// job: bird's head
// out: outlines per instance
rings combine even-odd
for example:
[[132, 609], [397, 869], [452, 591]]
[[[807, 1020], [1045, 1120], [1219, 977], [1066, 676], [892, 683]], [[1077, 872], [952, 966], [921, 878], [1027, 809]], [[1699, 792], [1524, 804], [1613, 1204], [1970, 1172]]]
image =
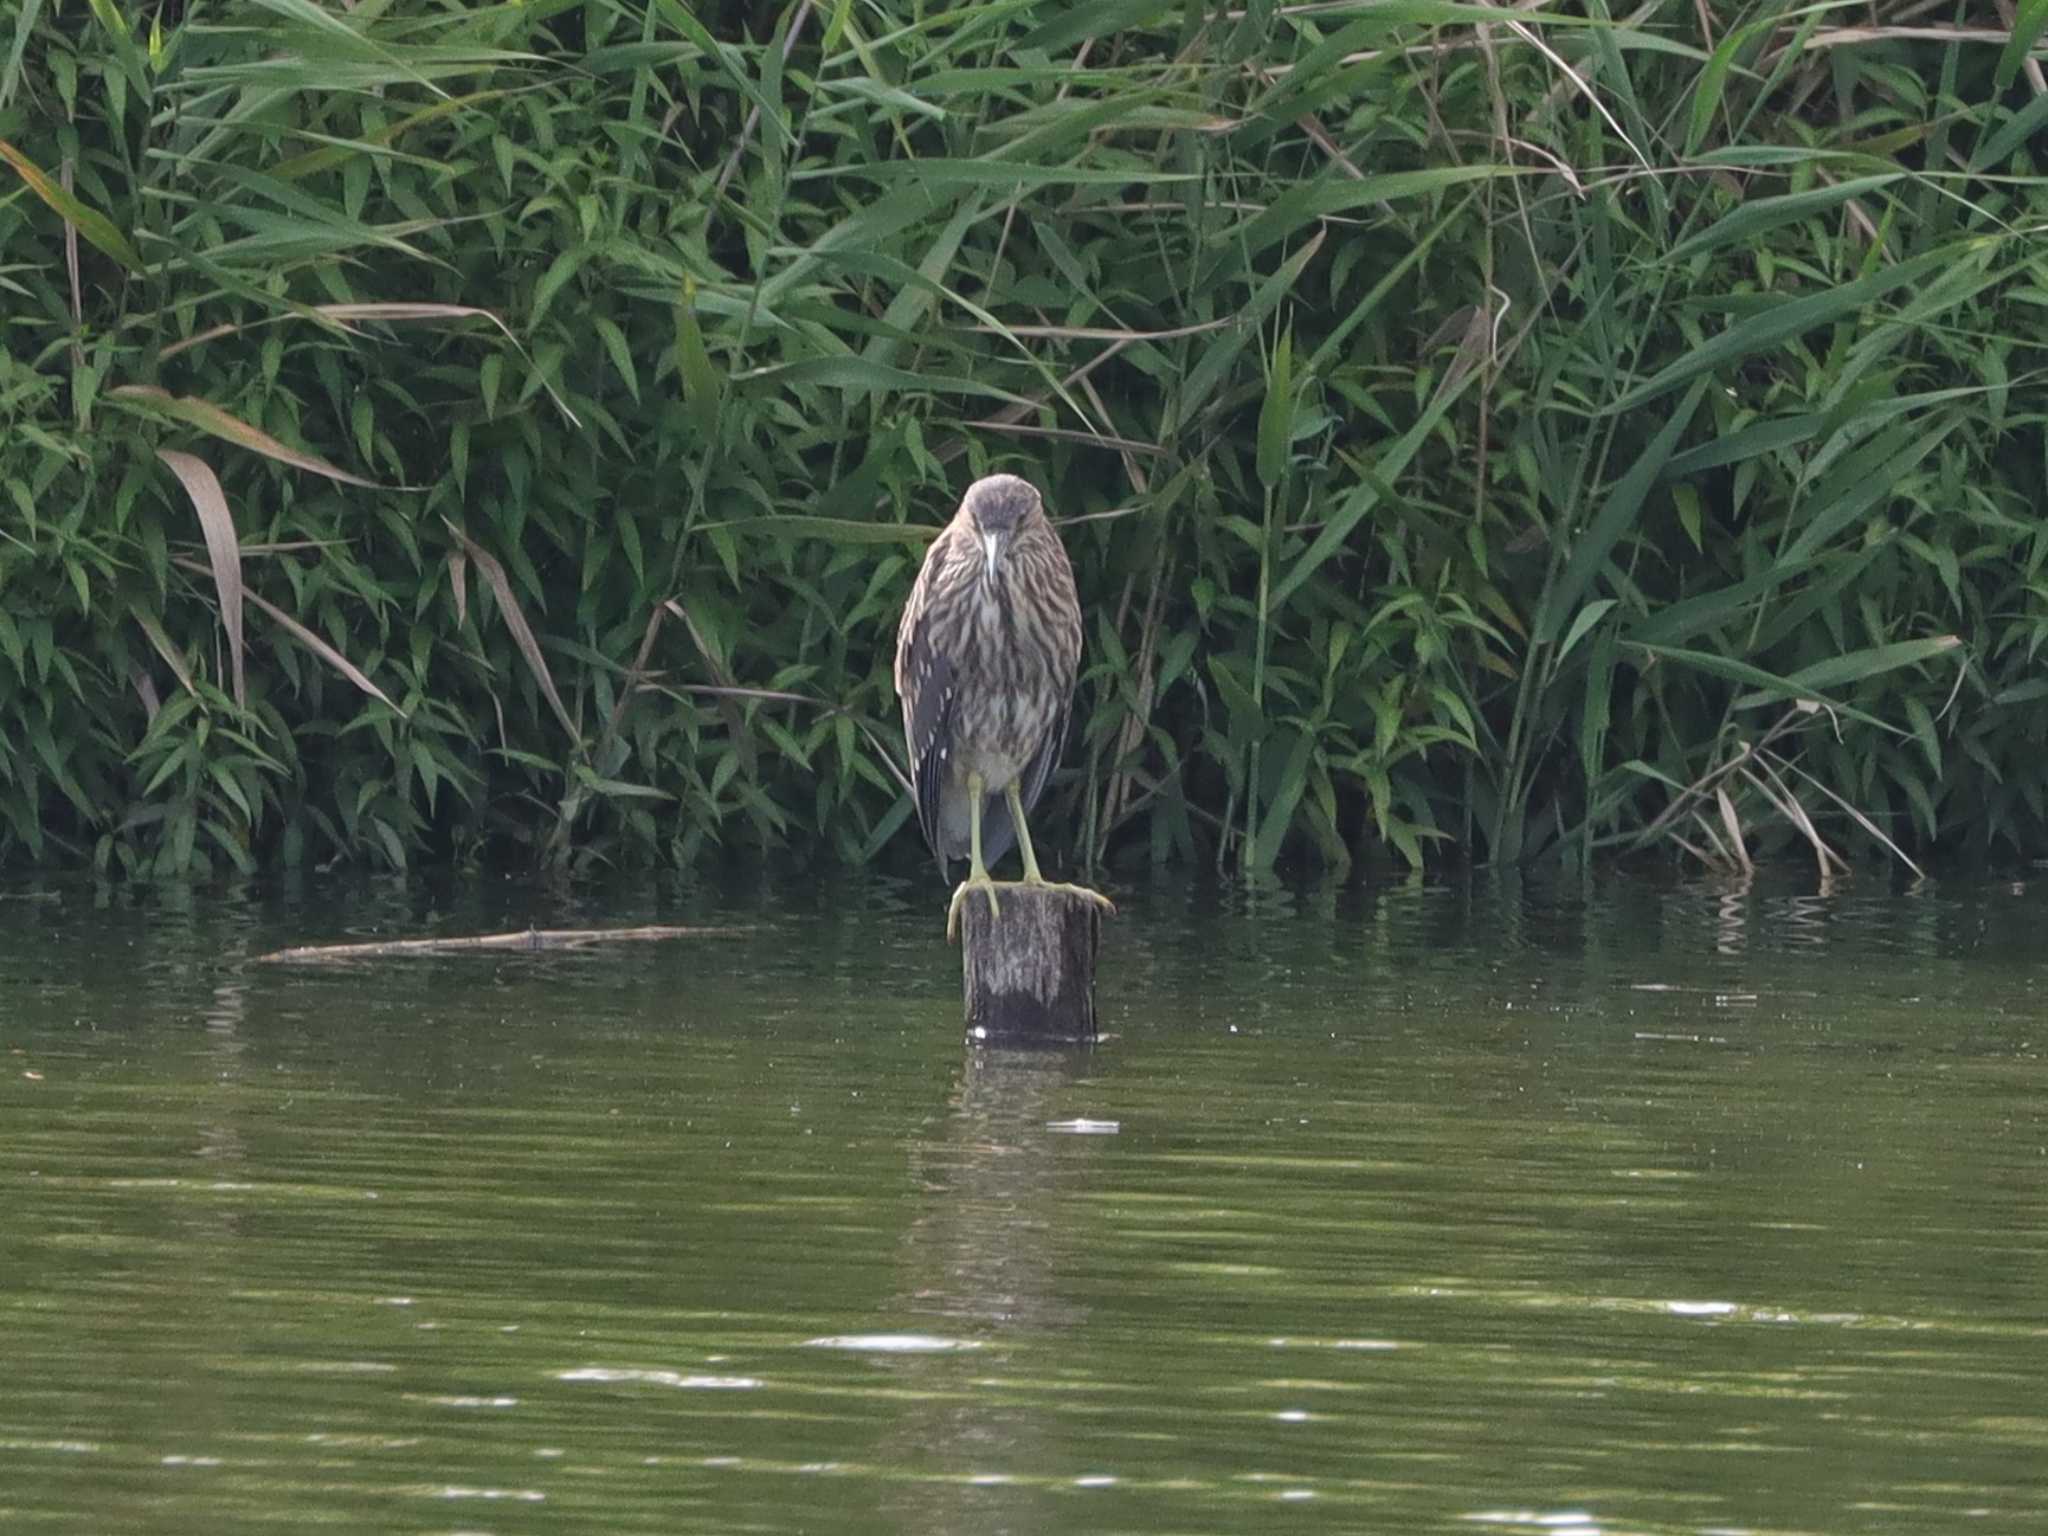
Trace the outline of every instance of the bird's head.
[[1027, 482], [1013, 475], [997, 474], [981, 478], [969, 486], [958, 514], [965, 519], [981, 552], [984, 578], [992, 581], [996, 577], [1014, 539], [1035, 519], [1043, 516], [1039, 493]]

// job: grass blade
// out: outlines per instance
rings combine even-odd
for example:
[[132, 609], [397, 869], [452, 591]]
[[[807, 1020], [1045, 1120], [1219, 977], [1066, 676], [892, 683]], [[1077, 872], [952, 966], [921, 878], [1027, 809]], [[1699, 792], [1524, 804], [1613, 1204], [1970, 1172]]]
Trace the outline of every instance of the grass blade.
[[2010, 88], [2048, 23], [2048, 0], [2020, 0], [2012, 25], [2011, 33], [1996, 65], [1993, 80], [1994, 89], [2002, 93]]
[[1635, 523], [1647, 496], [1689, 424], [1705, 392], [1705, 383], [1697, 383], [1614, 487], [1582, 537], [1575, 544], [1556, 585], [1547, 592], [1532, 627], [1532, 647], [1555, 640], [1568, 614], [1574, 611], [1601, 564], [1606, 561], [1623, 534]]
[[1805, 687], [1753, 665], [1725, 656], [1677, 647], [1630, 641], [1632, 647], [1654, 657], [1674, 662], [1751, 687], [1755, 692], [1750, 696], [1759, 702], [1777, 699], [1814, 701], [1826, 710], [1901, 737], [1907, 733], [1870, 714], [1828, 698], [1815, 688]]
[[1353, 529], [1381, 500], [1383, 495], [1436, 429], [1449, 408], [1478, 374], [1470, 371], [1454, 385], [1440, 389], [1409, 430], [1390, 446], [1325, 524], [1319, 535], [1274, 586], [1269, 601], [1278, 610], [1322, 565], [1345, 546]]
[[[1903, 667], [1919, 664], [1957, 650], [1963, 642], [1953, 634], [1874, 646], [1827, 659], [1791, 674], [1782, 681], [1791, 687], [1812, 692], [1858, 682]], [[1744, 708], [1781, 695], [1776, 690], [1755, 692], [1736, 698], [1733, 707]]]
[[1695, 155], [1705, 140], [1724, 99], [1729, 76], [1734, 69], [1736, 56], [1754, 40], [1779, 24], [1781, 16], [1772, 13], [1733, 29], [1715, 49], [1694, 87], [1685, 149], [1688, 156]]
[[1735, 324], [1700, 347], [1693, 349], [1613, 403], [1613, 411], [1629, 411], [1694, 379], [1770, 349], [1813, 328], [1839, 320], [1894, 289], [1914, 284], [1943, 268], [1955, 266], [1960, 254], [1954, 247], [1934, 250], [1826, 291], [1780, 304]]
[[412, 130], [467, 107], [484, 103], [505, 94], [502, 90], [485, 90], [437, 102], [357, 141], [328, 145], [291, 158], [270, 168], [269, 174], [276, 179], [289, 182], [341, 166], [357, 155], [380, 153]]
[[1468, 183], [1519, 174], [1514, 167], [1481, 164], [1372, 175], [1361, 180], [1335, 179], [1314, 181], [1282, 193], [1270, 206], [1224, 236], [1225, 248], [1234, 256], [1247, 258], [1296, 233], [1300, 228], [1331, 216]]
[[1868, 176], [1806, 191], [1748, 201], [1707, 228], [1673, 246], [1665, 259], [1679, 263], [1699, 254], [1739, 241], [1747, 241], [1781, 226], [1825, 212], [1854, 198], [1871, 194], [1902, 179], [1903, 172]]

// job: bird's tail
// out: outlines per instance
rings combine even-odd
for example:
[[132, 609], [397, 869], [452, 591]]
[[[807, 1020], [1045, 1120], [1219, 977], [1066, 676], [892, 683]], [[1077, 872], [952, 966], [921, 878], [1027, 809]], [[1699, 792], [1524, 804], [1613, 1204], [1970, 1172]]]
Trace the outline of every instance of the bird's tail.
[[[1006, 795], [998, 793], [983, 796], [981, 827], [984, 863], [991, 868], [1015, 846], [1016, 837]], [[940, 822], [937, 848], [943, 876], [951, 881], [955, 862], [968, 860], [971, 845], [968, 814], [963, 790], [958, 800], [952, 801]]]
[[1016, 845], [1016, 834], [1006, 795], [997, 794], [984, 797], [981, 825], [984, 863], [992, 867]]

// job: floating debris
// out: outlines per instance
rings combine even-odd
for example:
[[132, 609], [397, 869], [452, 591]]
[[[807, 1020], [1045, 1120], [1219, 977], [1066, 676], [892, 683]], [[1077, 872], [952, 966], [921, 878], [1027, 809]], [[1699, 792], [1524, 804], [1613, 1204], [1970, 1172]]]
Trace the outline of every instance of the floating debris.
[[804, 1341], [804, 1346], [874, 1353], [937, 1353], [981, 1349], [980, 1341], [963, 1340], [920, 1334], [884, 1334], [870, 1334], [825, 1336]]
[[763, 1381], [755, 1377], [688, 1374], [656, 1369], [586, 1367], [559, 1372], [556, 1379], [567, 1382], [642, 1383], [681, 1389], [714, 1390], [748, 1390], [762, 1387]]

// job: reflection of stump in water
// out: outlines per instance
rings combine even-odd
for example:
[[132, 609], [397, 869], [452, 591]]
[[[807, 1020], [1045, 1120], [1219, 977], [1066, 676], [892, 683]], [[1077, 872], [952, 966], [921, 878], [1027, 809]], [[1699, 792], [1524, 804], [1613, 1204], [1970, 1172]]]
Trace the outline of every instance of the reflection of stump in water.
[[913, 1470], [913, 1479], [893, 1486], [888, 1500], [893, 1527], [906, 1533], [974, 1531], [980, 1536], [1048, 1530], [1040, 1492], [973, 1485], [970, 1478], [1043, 1467], [1044, 1404], [1013, 1397], [1004, 1386], [1013, 1350], [1072, 1331], [1085, 1314], [1053, 1294], [1058, 1238], [1057, 1135], [1046, 1130], [1070, 1082], [1088, 1068], [1089, 1058], [1071, 1051], [969, 1050], [943, 1131], [913, 1150], [911, 1171], [925, 1206], [907, 1233], [904, 1319], [930, 1318], [934, 1334], [981, 1346], [963, 1351], [907, 1357], [901, 1362], [902, 1385], [926, 1395], [909, 1401], [883, 1455], [884, 1464]]

